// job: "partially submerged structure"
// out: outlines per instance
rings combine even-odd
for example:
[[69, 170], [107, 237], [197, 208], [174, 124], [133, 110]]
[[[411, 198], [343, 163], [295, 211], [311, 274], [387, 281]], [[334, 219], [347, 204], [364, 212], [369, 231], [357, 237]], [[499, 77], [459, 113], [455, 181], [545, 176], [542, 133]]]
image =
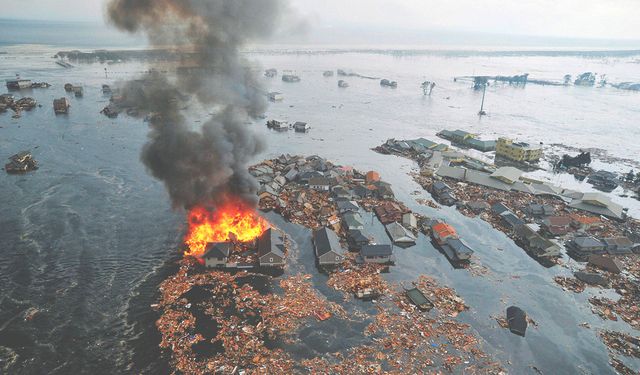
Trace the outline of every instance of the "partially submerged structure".
[[384, 264], [393, 262], [393, 251], [390, 245], [379, 244], [363, 245], [358, 258], [359, 263], [379, 263]]
[[284, 97], [282, 93], [278, 92], [272, 92], [268, 93], [268, 99], [273, 102], [277, 102], [285, 100], [284, 99]]
[[344, 251], [335, 232], [326, 227], [324, 227], [313, 231], [313, 242], [316, 258], [319, 265], [336, 265], [341, 263], [344, 259]]
[[285, 263], [286, 251], [284, 241], [284, 237], [273, 228], [269, 228], [263, 232], [263, 233], [257, 240], [257, 251], [260, 266], [283, 266]]
[[435, 135], [448, 140], [455, 144], [465, 147], [475, 149], [482, 152], [496, 151], [496, 140], [482, 140], [478, 139], [476, 135], [459, 129], [454, 131], [447, 130], [443, 130]]
[[514, 306], [508, 307], [506, 312], [507, 318], [508, 327], [511, 332], [517, 335], [524, 337], [528, 325], [526, 313], [518, 307]]
[[430, 311], [434, 306], [433, 302], [428, 299], [418, 288], [411, 288], [413, 289], [406, 290], [406, 294], [409, 299], [413, 304], [417, 306], [419, 310], [424, 311]]
[[32, 87], [32, 81], [28, 79], [23, 79], [17, 78], [19, 79], [7, 80], [6, 82], [6, 86], [8, 90], [18, 90], [27, 89]]
[[415, 245], [417, 237], [410, 231], [397, 222], [393, 222], [386, 225], [385, 228], [387, 233], [394, 244], [403, 245]]
[[275, 119], [273, 119], [268, 121], [267, 122], [266, 124], [269, 129], [271, 129], [279, 131], [286, 131], [289, 129], [289, 125], [287, 121]]
[[305, 133], [309, 131], [310, 129], [311, 128], [309, 124], [305, 122], [295, 122], [293, 125], [294, 130], [297, 132]]
[[53, 104], [54, 112], [57, 114], [67, 114], [70, 106], [70, 102], [69, 101], [66, 97], [61, 97], [63, 98], [55, 99], [53, 100]]
[[527, 143], [521, 142], [514, 142], [513, 140], [505, 138], [499, 138], [496, 144], [496, 156], [503, 157], [510, 160], [518, 162], [536, 162], [540, 160], [542, 156], [542, 148], [537, 146], [533, 146]]

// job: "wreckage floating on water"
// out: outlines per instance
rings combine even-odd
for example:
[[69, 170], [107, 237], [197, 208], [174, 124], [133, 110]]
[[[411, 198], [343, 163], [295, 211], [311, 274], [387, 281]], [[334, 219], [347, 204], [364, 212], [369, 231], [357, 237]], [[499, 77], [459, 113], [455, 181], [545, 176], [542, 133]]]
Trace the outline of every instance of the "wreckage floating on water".
[[31, 171], [38, 169], [37, 162], [29, 151], [23, 151], [10, 157], [10, 162], [5, 165], [5, 171], [10, 174], [14, 174], [23, 173]]
[[323, 74], [324, 77], [332, 77], [334, 76], [334, 72], [331, 70], [327, 70], [329, 71], [324, 71]]
[[339, 80], [338, 83], [338, 87], [341, 88], [345, 88], [349, 87], [349, 85], [346, 81], [342, 80]]
[[272, 78], [277, 76], [278, 72], [276, 69], [272, 68], [271, 69], [267, 69], [265, 72], [265, 77]]
[[289, 125], [287, 121], [274, 119], [272, 120], [268, 120], [266, 124], [269, 129], [271, 129], [279, 131], [286, 131], [289, 129]]
[[383, 79], [380, 81], [380, 85], [384, 87], [397, 88], [397, 82], [395, 81], [391, 81], [387, 79]]
[[512, 307], [507, 308], [507, 321], [509, 330], [513, 333], [520, 336], [525, 337], [526, 330], [528, 325], [526, 313], [520, 308], [515, 306], [510, 306]]
[[419, 310], [424, 311], [430, 311], [434, 306], [433, 302], [428, 299], [418, 288], [407, 289], [405, 292], [410, 301], [417, 306]]
[[285, 82], [293, 83], [296, 82], [300, 82], [301, 80], [299, 76], [292, 74], [284, 74], [282, 77], [282, 81]]

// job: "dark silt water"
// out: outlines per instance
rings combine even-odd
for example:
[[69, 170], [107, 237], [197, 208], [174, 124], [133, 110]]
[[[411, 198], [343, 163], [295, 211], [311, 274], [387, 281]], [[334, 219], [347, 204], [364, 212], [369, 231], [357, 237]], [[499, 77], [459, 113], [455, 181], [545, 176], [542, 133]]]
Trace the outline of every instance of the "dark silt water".
[[[264, 78], [269, 90], [283, 92], [285, 101], [271, 105], [267, 116], [309, 122], [313, 129], [307, 134], [269, 132], [262, 123], [251, 124], [269, 143], [264, 159], [284, 153], [316, 155], [363, 170], [375, 169], [392, 185], [397, 198], [419, 213], [449, 221], [476, 250], [477, 262], [490, 269], [486, 276], [473, 276], [467, 271], [456, 269], [422, 236], [415, 247], [395, 250], [398, 262], [385, 277], [393, 281], [412, 281], [422, 274], [436, 277], [442, 284], [454, 287], [472, 309], [460, 315], [482, 339], [482, 346], [515, 373], [534, 373], [533, 365], [547, 374], [612, 374], [606, 348], [597, 336], [597, 328], [630, 331], [625, 322], [604, 322], [590, 312], [587, 298], [602, 293], [593, 288], [580, 295], [562, 291], [551, 279], [578, 266], [567, 259], [568, 267], [543, 268], [504, 235], [483, 221], [466, 218], [449, 207], [436, 210], [416, 204], [415, 198], [428, 197], [408, 175], [416, 166], [409, 160], [376, 154], [370, 149], [390, 138], [433, 137], [438, 130], [460, 128], [482, 134], [486, 138], [507, 135], [531, 142], [557, 143], [607, 149], [615, 156], [639, 160], [640, 150], [636, 142], [640, 117], [639, 94], [608, 88], [557, 87], [529, 85], [525, 88], [493, 86], [487, 91], [487, 118], [477, 119], [480, 96], [465, 83], [453, 82], [453, 76], [476, 74], [513, 74], [528, 72], [537, 78], [560, 80], [564, 74], [591, 71], [607, 73], [610, 81], [640, 81], [639, 56], [509, 55], [397, 55], [370, 53], [318, 54], [248, 53], [263, 68], [289, 69], [302, 76], [302, 82], [293, 85]], [[158, 349], [159, 335], [154, 328], [156, 313], [148, 306], [157, 300], [157, 284], [174, 271], [184, 226], [184, 213], [173, 211], [163, 186], [148, 175], [138, 158], [147, 133], [146, 123], [123, 116], [111, 120], [97, 113], [109, 102], [99, 87], [132, 77], [146, 69], [141, 64], [85, 65], [63, 70], [51, 60], [56, 48], [21, 46], [0, 48], [0, 78], [24, 77], [53, 84], [52, 88], [19, 93], [36, 98], [42, 106], [14, 121], [9, 114], [0, 115], [0, 156], [3, 160], [22, 149], [31, 149], [41, 168], [36, 172], [18, 176], [0, 175], [0, 372], [24, 374], [117, 373], [167, 373], [167, 359]], [[365, 325], [328, 321], [319, 329], [304, 328], [300, 334], [303, 344], [293, 348], [302, 358], [352, 347], [364, 341], [359, 335]], [[326, 277], [315, 270], [309, 231], [268, 213], [267, 218], [285, 230], [296, 243], [289, 272], [311, 272], [313, 284], [328, 298], [337, 302], [343, 297], [326, 286]], [[500, 316], [512, 304], [522, 307], [540, 326], [530, 327], [524, 340], [499, 327], [492, 316]], [[322, 71], [337, 68], [399, 81], [398, 90], [382, 88], [377, 81], [349, 77], [350, 88], [338, 90], [337, 77], [323, 78]], [[67, 95], [62, 88], [66, 82], [84, 85], [85, 97], [71, 98], [71, 114], [55, 117], [51, 104], [54, 98]], [[379, 242], [389, 242], [380, 223], [365, 214], [367, 225]], [[432, 97], [423, 97], [419, 85], [425, 78], [438, 82]], [[210, 112], [189, 109], [195, 127]], [[32, 321], [24, 321], [23, 314], [32, 306], [40, 311]], [[631, 199], [613, 197], [638, 213]], [[357, 301], [353, 309], [370, 310], [373, 305]], [[630, 366], [640, 369], [638, 360], [626, 359]], [[592, 329], [579, 326], [588, 321]]]

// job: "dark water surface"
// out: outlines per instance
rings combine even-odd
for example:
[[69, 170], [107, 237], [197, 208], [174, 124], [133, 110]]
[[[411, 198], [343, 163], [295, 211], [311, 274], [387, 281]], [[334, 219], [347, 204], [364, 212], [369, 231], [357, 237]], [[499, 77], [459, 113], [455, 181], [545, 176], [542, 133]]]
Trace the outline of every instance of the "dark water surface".
[[[285, 85], [278, 79], [265, 83], [286, 95], [284, 102], [272, 105], [267, 116], [311, 122], [310, 134], [271, 133], [261, 124], [252, 125], [270, 144], [264, 158], [284, 153], [315, 154], [364, 170], [377, 169], [402, 201], [417, 212], [449, 221], [476, 250], [477, 262], [490, 269], [487, 276], [472, 276], [468, 271], [454, 270], [444, 257], [421, 235], [417, 245], [408, 249], [396, 249], [397, 263], [385, 277], [393, 281], [410, 281], [425, 273], [456, 289], [472, 309], [460, 315], [482, 339], [484, 349], [498, 358], [514, 373], [533, 373], [532, 365], [549, 374], [612, 374], [606, 349], [595, 333], [598, 328], [630, 329], [624, 322], [604, 322], [590, 312], [587, 297], [603, 293], [593, 288], [580, 295], [562, 291], [551, 279], [558, 274], [570, 274], [569, 268], [543, 268], [505, 236], [483, 221], [466, 218], [450, 208], [436, 210], [418, 205], [413, 191], [422, 189], [406, 174], [416, 166], [406, 159], [376, 154], [369, 149], [389, 138], [432, 137], [440, 129], [458, 127], [493, 136], [513, 133], [526, 140], [573, 142], [582, 147], [602, 146], [618, 156], [638, 159], [640, 149], [637, 145], [638, 95], [609, 89], [556, 88], [529, 86], [524, 89], [492, 87], [490, 116], [480, 121], [474, 116], [479, 98], [466, 85], [452, 82], [450, 77], [481, 72], [515, 74], [524, 70], [550, 79], [558, 74], [606, 67], [617, 80], [639, 79], [638, 65], [615, 58], [467, 57], [463, 58], [423, 57], [399, 58], [385, 55], [343, 54], [336, 56], [251, 54], [265, 66], [294, 70], [304, 78], [299, 85]], [[157, 299], [157, 284], [173, 272], [184, 228], [184, 213], [172, 211], [164, 186], [148, 176], [138, 158], [148, 130], [144, 122], [123, 116], [111, 121], [98, 113], [109, 101], [100, 91], [101, 84], [128, 78], [146, 69], [138, 65], [88, 65], [65, 71], [49, 59], [55, 50], [11, 47], [8, 55], [0, 55], [0, 79], [20, 75], [55, 85], [49, 89], [20, 93], [34, 97], [44, 106], [13, 120], [9, 114], [0, 115], [0, 159], [29, 148], [42, 166], [38, 171], [20, 176], [0, 175], [0, 373], [36, 374], [105, 373], [167, 373], [166, 361], [157, 348], [159, 337], [154, 325], [157, 316], [148, 306]], [[291, 348], [303, 358], [344, 349], [363, 342], [359, 334], [367, 323], [351, 324], [330, 320], [318, 328], [305, 327], [299, 334], [303, 344]], [[333, 301], [343, 297], [326, 286], [326, 277], [315, 270], [309, 231], [269, 213], [268, 219], [287, 231], [296, 243], [290, 272], [309, 272], [319, 291]], [[522, 307], [540, 326], [529, 329], [524, 340], [499, 327], [492, 316], [502, 315], [511, 303]], [[352, 69], [360, 73], [399, 80], [400, 87], [394, 91], [381, 88], [376, 81], [351, 78], [348, 90], [337, 90], [335, 78], [323, 79], [321, 71], [336, 68]], [[66, 94], [62, 87], [67, 82], [85, 85], [85, 98], [73, 98], [69, 116], [54, 116], [51, 101]], [[418, 85], [425, 76], [439, 79], [433, 98], [422, 98]], [[369, 228], [380, 242], [389, 242], [381, 224], [365, 214]], [[32, 321], [25, 321], [23, 315], [32, 306], [40, 311]], [[354, 301], [353, 310], [370, 311], [373, 305]], [[202, 120], [209, 111], [190, 109], [194, 119]], [[618, 134], [604, 121], [614, 121]], [[639, 361], [628, 361], [639, 370]], [[592, 329], [578, 326], [587, 321]]]

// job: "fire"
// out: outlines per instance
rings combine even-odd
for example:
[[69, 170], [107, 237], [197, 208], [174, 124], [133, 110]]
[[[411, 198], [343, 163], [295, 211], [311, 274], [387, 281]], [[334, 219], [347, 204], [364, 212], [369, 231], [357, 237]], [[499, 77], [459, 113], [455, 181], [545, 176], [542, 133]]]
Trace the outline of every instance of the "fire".
[[185, 252], [185, 256], [199, 256], [204, 254], [207, 244], [214, 242], [223, 242], [234, 240], [241, 242], [249, 242], [260, 236], [269, 226], [266, 220], [262, 218], [251, 208], [242, 202], [234, 201], [229, 201], [211, 210], [202, 206], [197, 206], [190, 210], [188, 214], [189, 227], [187, 235], [185, 237], [185, 243], [189, 249]]

